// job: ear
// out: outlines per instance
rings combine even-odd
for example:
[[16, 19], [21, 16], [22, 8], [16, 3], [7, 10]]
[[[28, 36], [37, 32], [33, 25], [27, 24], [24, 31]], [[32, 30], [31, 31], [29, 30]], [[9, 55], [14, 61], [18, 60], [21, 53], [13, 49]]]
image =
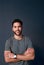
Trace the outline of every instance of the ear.
[[13, 28], [12, 26], [12, 30], [13, 32]]

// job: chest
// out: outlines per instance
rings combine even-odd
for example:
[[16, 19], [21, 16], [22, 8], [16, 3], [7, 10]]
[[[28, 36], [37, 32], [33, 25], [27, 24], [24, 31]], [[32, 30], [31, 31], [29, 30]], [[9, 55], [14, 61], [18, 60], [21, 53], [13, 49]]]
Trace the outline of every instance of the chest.
[[11, 51], [14, 53], [19, 54], [23, 54], [27, 48], [27, 45], [25, 41], [13, 41], [12, 45], [11, 46]]

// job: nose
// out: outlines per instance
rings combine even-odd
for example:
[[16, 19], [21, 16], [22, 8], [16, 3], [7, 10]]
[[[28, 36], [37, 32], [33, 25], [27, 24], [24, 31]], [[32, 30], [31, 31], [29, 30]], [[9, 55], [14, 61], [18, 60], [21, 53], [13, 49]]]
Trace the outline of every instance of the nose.
[[17, 30], [19, 30], [19, 27], [17, 27]]

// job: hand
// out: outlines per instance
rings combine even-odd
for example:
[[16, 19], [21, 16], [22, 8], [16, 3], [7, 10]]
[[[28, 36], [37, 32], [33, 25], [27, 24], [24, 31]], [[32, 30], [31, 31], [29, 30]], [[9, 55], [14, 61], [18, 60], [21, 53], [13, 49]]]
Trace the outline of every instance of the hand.
[[33, 50], [33, 48], [28, 48], [24, 53], [24, 55], [31, 53]]
[[14, 58], [14, 54], [13, 53], [9, 53], [9, 58]]

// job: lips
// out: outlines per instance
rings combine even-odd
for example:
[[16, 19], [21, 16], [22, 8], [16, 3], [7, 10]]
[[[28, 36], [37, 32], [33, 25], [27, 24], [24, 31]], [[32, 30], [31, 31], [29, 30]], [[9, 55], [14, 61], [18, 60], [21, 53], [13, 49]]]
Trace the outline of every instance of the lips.
[[21, 31], [17, 31], [15, 32], [19, 32]]
[[20, 33], [20, 31], [16, 31], [16, 33]]

